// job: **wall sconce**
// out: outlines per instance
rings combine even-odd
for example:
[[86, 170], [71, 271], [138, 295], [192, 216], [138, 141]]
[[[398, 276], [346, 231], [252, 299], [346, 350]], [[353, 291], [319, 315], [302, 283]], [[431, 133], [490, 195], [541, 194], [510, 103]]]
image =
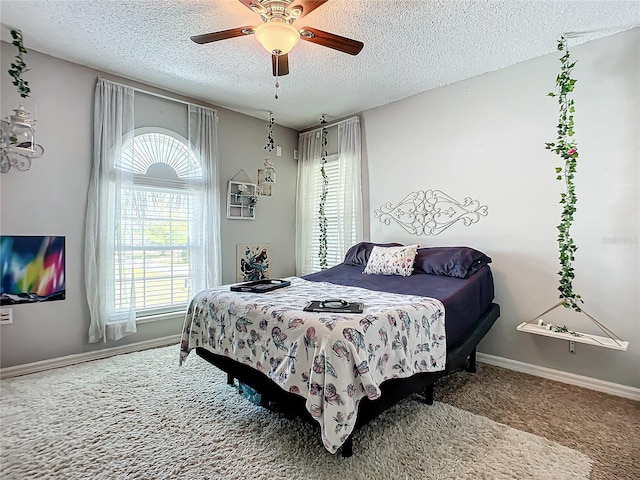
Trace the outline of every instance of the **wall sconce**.
[[36, 143], [34, 125], [36, 121], [29, 118], [29, 114], [21, 104], [18, 108], [13, 110], [14, 114], [1, 121], [0, 142], [0, 173], [7, 173], [14, 167], [21, 171], [26, 171], [30, 169], [32, 162], [32, 158], [40, 158], [44, 153], [44, 148], [40, 145]]

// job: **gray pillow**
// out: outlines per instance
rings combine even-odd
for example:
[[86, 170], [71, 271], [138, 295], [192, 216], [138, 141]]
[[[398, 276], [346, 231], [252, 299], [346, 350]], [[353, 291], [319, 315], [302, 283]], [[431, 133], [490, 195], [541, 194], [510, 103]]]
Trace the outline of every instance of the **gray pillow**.
[[374, 246], [388, 247], [397, 246], [404, 246], [399, 243], [389, 243], [381, 244], [369, 242], [361, 242], [354, 245], [349, 249], [345, 255], [344, 263], [345, 265], [364, 266], [367, 264], [372, 250]]
[[467, 278], [473, 274], [484, 265], [491, 263], [492, 259], [482, 252], [469, 247], [424, 247], [418, 249], [415, 259], [413, 274], [423, 273], [461, 278]]

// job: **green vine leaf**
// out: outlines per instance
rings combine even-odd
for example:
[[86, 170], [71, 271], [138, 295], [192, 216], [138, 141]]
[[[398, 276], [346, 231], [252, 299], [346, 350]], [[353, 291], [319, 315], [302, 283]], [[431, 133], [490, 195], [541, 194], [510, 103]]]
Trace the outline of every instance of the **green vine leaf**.
[[18, 53], [15, 58], [15, 62], [11, 63], [11, 68], [7, 71], [12, 79], [12, 84], [17, 87], [18, 92], [22, 98], [30, 97], [28, 96], [31, 91], [28, 82], [22, 79], [22, 74], [28, 71], [22, 55], [27, 53], [27, 52], [23, 45], [23, 39], [21, 31], [13, 29], [10, 32], [13, 39], [12, 44], [17, 47]]
[[[318, 255], [319, 255], [320, 266], [321, 270], [325, 270], [328, 266], [326, 256], [327, 258], [327, 229], [328, 223], [325, 212], [325, 207], [328, 190], [328, 178], [326, 174], [325, 168], [327, 153], [326, 148], [328, 144], [327, 136], [328, 132], [327, 128], [322, 127], [321, 148], [321, 166], [322, 188], [318, 213], [318, 217], [320, 233], [319, 241], [320, 243]], [[323, 117], [321, 124], [325, 124], [326, 122]]]
[[561, 37], [557, 47], [558, 51], [566, 51], [560, 59], [562, 69], [556, 78], [557, 93], [550, 92], [548, 96], [558, 98], [559, 107], [559, 119], [557, 127], [558, 136], [556, 142], [547, 142], [544, 148], [552, 151], [562, 159], [563, 163], [561, 167], [555, 167], [556, 179], [565, 183], [565, 192], [561, 193], [560, 203], [563, 207], [560, 224], [556, 227], [559, 233], [558, 237], [559, 257], [561, 268], [558, 274], [560, 278], [558, 289], [560, 293], [559, 298], [563, 300], [563, 306], [581, 312], [579, 304], [583, 302], [580, 296], [573, 291], [573, 281], [575, 275], [572, 263], [575, 259], [574, 254], [578, 248], [570, 234], [570, 229], [573, 223], [577, 200], [574, 183], [574, 175], [577, 170], [578, 149], [574, 138], [574, 122], [571, 114], [575, 113], [574, 101], [568, 98], [568, 94], [572, 92], [577, 81], [570, 76], [576, 62], [570, 62], [570, 54], [565, 37]]

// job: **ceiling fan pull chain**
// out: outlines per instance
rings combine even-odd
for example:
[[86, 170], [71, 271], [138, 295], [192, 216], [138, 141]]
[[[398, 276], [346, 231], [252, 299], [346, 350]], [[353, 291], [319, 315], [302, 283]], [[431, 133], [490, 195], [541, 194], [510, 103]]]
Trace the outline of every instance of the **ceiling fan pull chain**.
[[278, 98], [279, 78], [279, 50], [275, 50], [277, 51], [274, 51], [275, 57], [275, 71], [276, 75], [275, 90], [275, 97], [276, 101]]

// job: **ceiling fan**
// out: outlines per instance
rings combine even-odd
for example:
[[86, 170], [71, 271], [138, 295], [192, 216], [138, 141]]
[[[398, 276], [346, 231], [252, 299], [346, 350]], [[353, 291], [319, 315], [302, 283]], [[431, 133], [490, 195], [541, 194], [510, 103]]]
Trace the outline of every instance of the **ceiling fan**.
[[289, 74], [288, 55], [289, 51], [297, 44], [300, 39], [340, 51], [352, 55], [356, 55], [362, 50], [364, 43], [310, 27], [304, 27], [299, 30], [292, 26], [294, 22], [326, 3], [329, 0], [238, 0], [245, 6], [260, 15], [264, 23], [257, 26], [247, 26], [221, 31], [198, 35], [190, 37], [195, 43], [204, 44], [246, 35], [254, 34], [263, 47], [272, 55], [272, 65], [273, 75], [277, 77]]

